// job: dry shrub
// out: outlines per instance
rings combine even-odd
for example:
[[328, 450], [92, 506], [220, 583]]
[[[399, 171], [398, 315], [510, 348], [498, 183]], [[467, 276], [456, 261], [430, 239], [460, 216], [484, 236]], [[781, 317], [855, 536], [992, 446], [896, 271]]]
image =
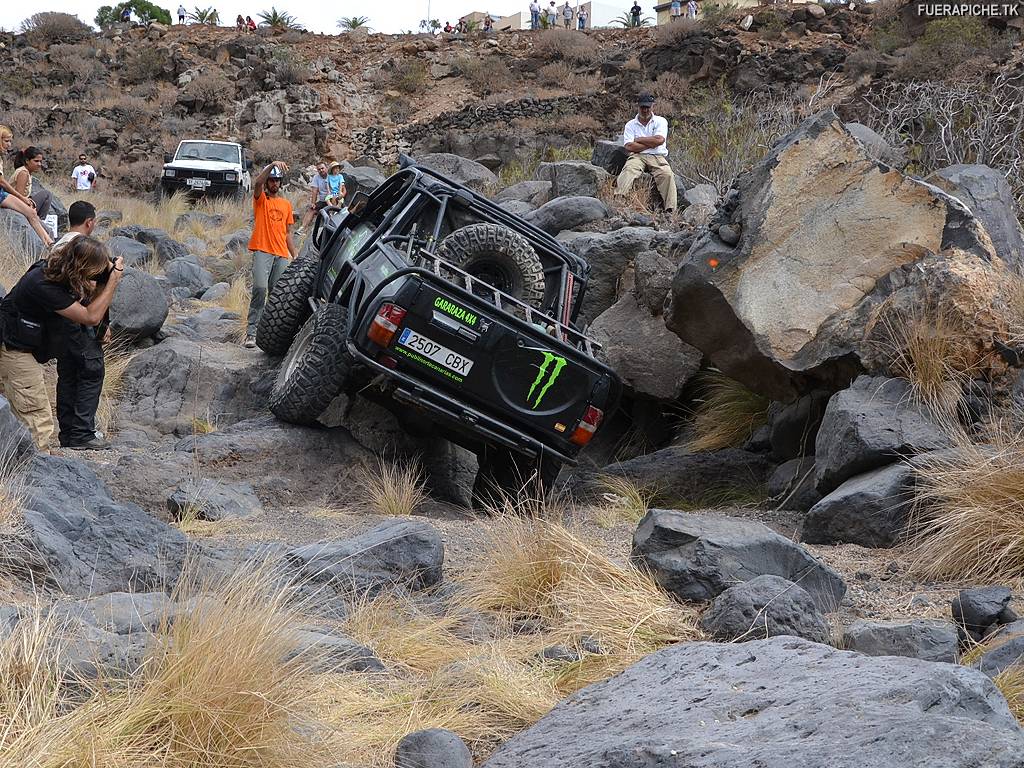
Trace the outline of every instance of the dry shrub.
[[191, 81], [183, 90], [183, 94], [195, 100], [193, 111], [208, 114], [219, 114], [233, 101], [235, 90], [233, 83], [219, 71], [208, 71]]
[[[585, 114], [572, 114], [563, 116], [559, 120], [560, 125], [566, 134], [580, 138], [591, 139], [604, 134], [605, 129], [602, 123], [593, 116]], [[588, 162], [593, 152], [589, 145], [580, 149], [586, 152]]]
[[572, 63], [585, 65], [595, 63], [600, 57], [600, 48], [597, 40], [588, 35], [581, 34], [576, 30], [556, 29], [540, 31], [535, 37], [534, 48], [538, 55], [549, 60], [564, 60]]
[[190, 210], [189, 202], [186, 196], [179, 193], [169, 196], [162, 197], [156, 205], [137, 197], [109, 192], [112, 186], [106, 184], [89, 199], [98, 210], [116, 210], [122, 212], [124, 221], [144, 227], [159, 228], [169, 233], [173, 232], [175, 223], [180, 215]]
[[392, 67], [387, 70], [383, 70], [377, 79], [382, 86], [410, 95], [422, 92], [428, 77], [429, 71], [427, 65], [423, 60], [416, 58], [406, 58], [393, 63]]
[[48, 54], [48, 59], [52, 66], [54, 72], [63, 82], [81, 87], [90, 85], [98, 80], [105, 74], [105, 70], [99, 60], [95, 56], [95, 50], [90, 44], [60, 44], [52, 47]]
[[26, 35], [27, 41], [34, 46], [45, 46], [57, 43], [73, 43], [90, 38], [94, 34], [91, 28], [73, 15], [59, 12], [40, 12], [32, 15], [22, 23], [22, 30]]
[[599, 485], [604, 503], [596, 510], [595, 519], [601, 527], [610, 527], [619, 523], [636, 524], [647, 512], [656, 494], [655, 490], [638, 483], [627, 477], [608, 475], [600, 477]]
[[245, 567], [211, 586], [186, 577], [175, 592], [175, 602], [189, 609], [180, 611], [173, 623], [166, 621], [153, 640], [140, 674], [128, 680], [110, 680], [75, 709], [65, 708], [6, 745], [5, 764], [70, 768], [78, 766], [216, 768], [290, 768], [298, 764], [316, 766], [333, 764], [323, 745], [323, 733], [307, 709], [312, 682], [307, 658], [300, 654], [294, 614], [287, 606], [292, 590], [277, 585], [268, 568]]
[[592, 73], [582, 73], [577, 71], [565, 60], [544, 65], [538, 71], [538, 76], [542, 82], [554, 84], [560, 88], [575, 94], [582, 94], [587, 95], [595, 93], [600, 88], [601, 80], [599, 75]]
[[389, 516], [409, 516], [428, 499], [422, 472], [418, 464], [411, 461], [400, 463], [380, 458], [375, 467], [362, 466], [354, 481], [363, 494], [362, 502], [368, 511]]
[[9, 291], [13, 286], [24, 274], [33, 261], [26, 253], [0, 224], [0, 285]]
[[700, 32], [703, 28], [703, 23], [695, 19], [681, 18], [668, 24], [658, 26], [655, 33], [655, 39], [658, 45], [667, 46], [673, 46], [677, 45], [687, 38]]
[[853, 51], [845, 60], [843, 64], [843, 72], [851, 78], [856, 79], [865, 75], [873, 75], [877, 73], [884, 62], [882, 56], [878, 51], [868, 48]]
[[724, 448], [742, 446], [758, 428], [767, 422], [770, 400], [753, 392], [738, 382], [716, 371], [701, 374], [702, 395], [695, 410], [692, 439], [685, 446], [695, 452], [718, 450]]
[[122, 60], [122, 64], [119, 70], [119, 75], [122, 80], [131, 84], [140, 84], [163, 79], [171, 79], [174, 72], [174, 65], [166, 51], [151, 45], [141, 45], [133, 48], [129, 54]]
[[62, 697], [64, 682], [60, 657], [62, 648], [56, 640], [61, 628], [53, 618], [45, 617], [39, 607], [23, 614], [13, 630], [0, 641], [0, 680], [4, 681], [0, 689], [0, 756], [6, 755], [20, 745], [31, 741], [37, 733], [59, 716], [63, 705]]
[[248, 315], [251, 296], [251, 290], [245, 273], [235, 276], [231, 281], [229, 290], [218, 302], [222, 308], [239, 316], [234, 332], [236, 340], [240, 342], [244, 339], [248, 331]]
[[516, 81], [515, 76], [506, 62], [497, 57], [464, 56], [456, 61], [456, 68], [460, 75], [468, 81], [475, 92], [481, 95], [488, 95], [505, 91], [513, 87]]
[[1024, 577], [1024, 422], [1024, 418], [1018, 413], [989, 425], [981, 445], [973, 444], [961, 437], [955, 450], [918, 456], [913, 462], [916, 478], [915, 510], [911, 526], [915, 569], [928, 577], [1000, 582]]
[[297, 158], [302, 156], [301, 150], [292, 140], [281, 137], [263, 137], [251, 143], [250, 148], [253, 154], [254, 164], [258, 169], [276, 160], [283, 160], [291, 164]]
[[924, 34], [909, 48], [896, 70], [896, 76], [906, 80], [962, 79], [965, 74], [969, 74], [971, 60], [978, 59], [977, 74], [987, 72], [993, 59], [1000, 59], [1009, 52], [1010, 45], [1007, 39], [1001, 37], [980, 17], [956, 16], [929, 21], [925, 27]]

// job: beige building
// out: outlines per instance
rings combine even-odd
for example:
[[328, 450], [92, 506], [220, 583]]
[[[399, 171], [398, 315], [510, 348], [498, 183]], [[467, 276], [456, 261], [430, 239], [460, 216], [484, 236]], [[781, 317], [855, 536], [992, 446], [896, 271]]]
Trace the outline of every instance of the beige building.
[[[671, 2], [666, 2], [655, 6], [654, 9], [657, 15], [656, 24], [661, 25], [671, 23]], [[727, 0], [728, 4], [733, 5], [740, 9], [745, 8], [753, 8], [767, 4], [762, 0]], [[698, 0], [698, 19], [703, 17], [702, 9], [709, 0]], [[686, 17], [687, 4], [688, 0], [681, 0], [682, 7], [681, 8], [682, 16]], [[796, 4], [805, 4], [815, 0], [788, 0], [789, 3]]]

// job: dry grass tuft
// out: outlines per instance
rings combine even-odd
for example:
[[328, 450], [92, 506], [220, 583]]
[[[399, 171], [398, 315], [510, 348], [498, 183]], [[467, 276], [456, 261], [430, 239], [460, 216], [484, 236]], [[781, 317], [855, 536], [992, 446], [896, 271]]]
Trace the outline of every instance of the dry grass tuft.
[[238, 314], [238, 322], [234, 332], [237, 341], [242, 341], [248, 333], [248, 316], [251, 293], [246, 274], [238, 274], [232, 280], [228, 291], [218, 304], [226, 310]]
[[133, 357], [132, 347], [130, 343], [115, 339], [112, 343], [106, 345], [104, 349], [104, 359], [105, 371], [101, 394], [96, 416], [96, 423], [98, 429], [109, 435], [113, 432], [116, 426], [117, 403], [123, 394], [125, 384], [124, 377]]
[[596, 522], [602, 527], [611, 527], [619, 523], [637, 523], [647, 512], [653, 500], [657, 495], [656, 490], [644, 486], [626, 477], [607, 475], [600, 478], [599, 482], [605, 504], [598, 508], [595, 514]]
[[7, 532], [20, 518], [20, 514], [25, 498], [24, 464], [17, 457], [11, 444], [0, 446], [0, 531]]
[[1006, 700], [1011, 712], [1020, 723], [1024, 724], [1024, 669], [1018, 665], [1012, 665], [993, 677], [993, 682]]
[[980, 369], [987, 355], [978, 348], [964, 318], [946, 306], [932, 310], [916, 307], [909, 312], [895, 311], [884, 304], [876, 318], [875, 330], [882, 355], [893, 374], [907, 380], [911, 386], [915, 401], [925, 405], [939, 422], [952, 431], [958, 431], [957, 410], [964, 388], [970, 381], [973, 373]]
[[991, 424], [985, 445], [975, 445], [962, 438], [955, 450], [917, 457], [915, 461], [916, 481], [915, 513], [911, 525], [915, 571], [930, 578], [971, 579], [988, 582], [1024, 578], [1024, 428], [1018, 419]]
[[0, 283], [8, 292], [24, 274], [33, 261], [8, 237], [6, 232], [0, 226]]
[[694, 436], [685, 446], [695, 452], [716, 450], [743, 445], [758, 428], [766, 423], [770, 401], [766, 398], [751, 391], [741, 384], [716, 371], [703, 374], [703, 396], [696, 408], [694, 422]]
[[0, 677], [3, 681], [0, 691], [0, 756], [32, 739], [33, 735], [59, 715], [62, 705], [62, 687], [64, 682], [59, 659], [61, 648], [55, 641], [60, 628], [53, 619], [44, 617], [38, 608], [21, 618], [12, 632], [0, 642]]
[[344, 629], [347, 635], [373, 649], [381, 660], [390, 667], [418, 673], [433, 673], [470, 655], [471, 645], [453, 633], [459, 621], [449, 614], [427, 614], [410, 600], [393, 594], [384, 594], [372, 599], [364, 598], [355, 602], [350, 608], [344, 623]]
[[63, 708], [7, 744], [4, 764], [70, 768], [101, 765], [113, 768], [172, 766], [195, 768], [290, 768], [295, 765], [326, 766], [334, 759], [323, 746], [322, 731], [307, 711], [309, 681], [308, 662], [300, 653], [289, 601], [291, 590], [276, 585], [267, 568], [255, 567], [238, 570], [227, 580], [210, 585], [186, 578], [175, 592], [175, 602], [189, 608], [180, 612], [172, 624], [167, 620], [153, 639], [144, 666], [137, 676], [128, 680], [109, 680], [76, 709]]
[[355, 482], [363, 494], [363, 505], [368, 511], [389, 516], [409, 516], [428, 499], [425, 483], [421, 469], [416, 462], [392, 462], [381, 458], [375, 467], [365, 466], [356, 474]]

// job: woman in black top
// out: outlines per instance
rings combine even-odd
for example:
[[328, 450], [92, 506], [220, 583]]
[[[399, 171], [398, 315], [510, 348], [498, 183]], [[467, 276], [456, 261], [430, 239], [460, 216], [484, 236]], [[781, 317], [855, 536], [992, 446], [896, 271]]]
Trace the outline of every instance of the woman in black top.
[[[0, 380], [12, 411], [29, 429], [38, 448], [46, 451], [53, 431], [53, 420], [41, 364], [57, 356], [65, 340], [66, 320], [82, 325], [96, 326], [105, 316], [123, 272], [122, 258], [112, 261], [106, 247], [92, 237], [80, 236], [54, 251], [47, 259], [35, 262], [0, 303], [3, 332], [0, 348]], [[105, 276], [104, 285], [96, 282]]]

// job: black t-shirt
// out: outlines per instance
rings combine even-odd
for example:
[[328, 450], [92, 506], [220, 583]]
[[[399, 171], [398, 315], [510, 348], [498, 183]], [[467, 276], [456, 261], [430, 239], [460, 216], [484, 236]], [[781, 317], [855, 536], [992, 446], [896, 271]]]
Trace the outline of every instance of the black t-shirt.
[[[56, 313], [69, 307], [78, 300], [68, 287], [45, 279], [43, 271], [44, 260], [35, 263], [15, 285], [4, 299], [2, 306], [6, 315], [19, 314], [23, 317], [42, 325], [45, 330], [44, 348], [39, 350], [20, 350], [37, 352], [37, 359], [42, 355], [51, 355], [45, 358], [50, 360], [59, 350], [63, 343], [70, 322]], [[12, 349], [19, 349], [12, 339], [5, 339], [5, 343]]]

